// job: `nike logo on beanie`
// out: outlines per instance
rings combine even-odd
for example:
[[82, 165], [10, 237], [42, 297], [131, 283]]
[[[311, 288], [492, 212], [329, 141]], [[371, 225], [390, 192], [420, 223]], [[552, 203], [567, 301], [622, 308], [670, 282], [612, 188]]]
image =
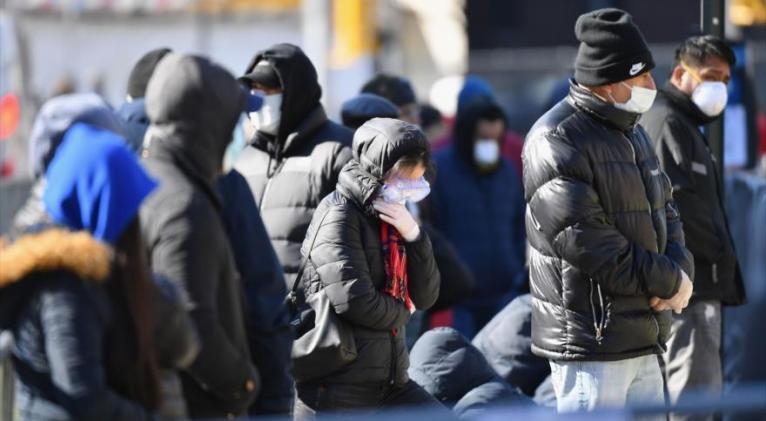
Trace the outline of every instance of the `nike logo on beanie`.
[[646, 67], [646, 64], [642, 62], [638, 62], [640, 63], [633, 64], [630, 70], [629, 71], [630, 76], [634, 76], [637, 74]]

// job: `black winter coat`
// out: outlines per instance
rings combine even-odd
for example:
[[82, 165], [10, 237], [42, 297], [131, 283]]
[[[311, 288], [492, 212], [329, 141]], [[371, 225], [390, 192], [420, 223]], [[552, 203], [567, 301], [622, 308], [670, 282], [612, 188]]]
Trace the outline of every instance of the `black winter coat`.
[[658, 93], [656, 102], [650, 111], [642, 116], [641, 123], [652, 139], [662, 168], [668, 175], [673, 185], [674, 198], [680, 212], [687, 246], [694, 256], [695, 268], [693, 300], [716, 300], [732, 306], [745, 303], [745, 290], [721, 196], [721, 183], [718, 166], [710, 151], [708, 142], [699, 127], [715, 120], [701, 112], [687, 95], [670, 84]]
[[22, 235], [12, 244], [0, 250], [0, 330], [11, 330], [15, 339], [12, 351], [13, 366], [16, 377], [15, 409], [22, 420], [152, 420], [156, 417], [145, 408], [117, 393], [109, 383], [105, 347], [107, 331], [115, 328], [115, 307], [106, 290], [112, 265], [111, 258], [113, 250], [87, 233], [71, 231], [52, 226], [42, 231]]
[[[412, 125], [393, 119], [373, 119], [356, 132], [354, 143], [354, 159], [346, 165], [340, 175], [337, 189], [322, 201], [308, 230], [303, 252], [309, 254], [309, 263], [302, 281], [307, 295], [323, 288], [338, 315], [353, 327], [358, 355], [354, 362], [318, 381], [324, 383], [373, 383], [402, 385], [408, 382], [407, 370], [409, 363], [404, 328], [411, 314], [404, 304], [383, 292], [388, 282], [380, 233], [380, 220], [371, 203], [378, 197], [382, 179], [398, 160], [413, 148], [429, 148], [424, 135]], [[428, 236], [423, 230], [416, 241], [406, 244], [409, 295], [417, 309], [426, 310], [435, 302], [439, 292], [439, 275]], [[316, 240], [313, 249], [307, 250], [315, 234]]]
[[251, 415], [286, 414], [291, 412], [294, 393], [290, 353], [293, 345], [293, 335], [288, 308], [285, 304], [286, 289], [282, 268], [275, 254], [247, 183], [237, 171], [233, 170], [217, 181], [217, 186], [223, 200], [223, 217], [239, 273], [246, 303], [246, 325], [253, 362], [261, 373], [263, 384], [262, 391], [249, 411]]
[[669, 332], [670, 312], [655, 313], [648, 304], [651, 296], [669, 299], [678, 291], [682, 269], [693, 279], [693, 258], [685, 246], [680, 218], [673, 202], [670, 182], [661, 169], [648, 136], [637, 123], [639, 115], [621, 110], [599, 99], [573, 82], [568, 97], [540, 118], [529, 133], [523, 151], [525, 196], [527, 203], [526, 229], [530, 245], [530, 288], [533, 299], [532, 332], [533, 350], [537, 355], [554, 360], [619, 360], [661, 352]]
[[315, 209], [321, 200], [335, 188], [339, 172], [351, 157], [349, 149], [353, 134], [350, 130], [329, 120], [320, 102], [321, 91], [313, 65], [299, 48], [288, 44], [280, 44], [257, 55], [247, 68], [247, 74], [262, 60], [269, 60], [274, 66], [283, 86], [282, 116], [277, 137], [258, 131], [250, 145], [243, 150], [235, 165], [235, 169], [245, 177], [255, 198], [273, 246], [282, 265], [288, 286], [292, 283], [301, 261], [300, 248]]
[[179, 286], [191, 303], [190, 313], [199, 333], [201, 350], [194, 362], [182, 374], [183, 388], [190, 416], [216, 418], [244, 414], [257, 394], [258, 374], [251, 362], [244, 322], [245, 318], [243, 296], [230, 245], [222, 222], [220, 201], [214, 185], [230, 136], [239, 117], [244, 99], [241, 89], [231, 75], [205, 59], [169, 54], [156, 69], [147, 91], [147, 110], [152, 122], [147, 134], [149, 145], [145, 163], [148, 170], [160, 183], [160, 188], [145, 201], [141, 211], [143, 237], [150, 255], [152, 271]]

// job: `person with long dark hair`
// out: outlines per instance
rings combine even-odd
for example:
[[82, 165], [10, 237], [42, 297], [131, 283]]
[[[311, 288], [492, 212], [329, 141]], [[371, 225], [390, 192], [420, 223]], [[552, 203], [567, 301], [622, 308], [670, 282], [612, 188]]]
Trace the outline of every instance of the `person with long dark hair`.
[[137, 216], [140, 203], [156, 188], [156, 182], [149, 178], [117, 134], [78, 122], [68, 130], [46, 172], [46, 184], [42, 197], [45, 211], [0, 253], [0, 328], [10, 330], [15, 338], [12, 359], [17, 381], [15, 404], [18, 415], [25, 420], [152, 420], [160, 402], [158, 365], [153, 339], [153, 315], [149, 304], [151, 284]]
[[296, 375], [297, 396], [295, 410], [295, 419], [311, 419], [316, 412], [354, 409], [375, 410], [384, 407], [437, 404], [433, 398], [407, 376], [409, 358], [405, 342], [404, 327], [415, 309], [427, 309], [436, 301], [439, 291], [440, 276], [434, 260], [431, 242], [404, 205], [405, 200], [416, 202], [428, 195], [430, 185], [423, 177], [430, 162], [429, 147], [425, 135], [415, 126], [395, 119], [375, 118], [356, 130], [353, 146], [353, 158], [341, 171], [336, 190], [325, 198], [315, 212], [301, 252], [308, 255], [307, 266], [301, 280], [306, 297], [321, 292], [326, 294], [339, 320], [352, 328], [357, 358], [333, 372], [315, 374], [315, 378], [303, 379]]

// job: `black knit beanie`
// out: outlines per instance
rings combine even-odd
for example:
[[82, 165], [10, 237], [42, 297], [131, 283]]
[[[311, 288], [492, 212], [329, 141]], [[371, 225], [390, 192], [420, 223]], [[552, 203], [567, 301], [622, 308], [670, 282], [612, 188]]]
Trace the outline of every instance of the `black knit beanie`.
[[141, 98], [145, 96], [147, 85], [157, 65], [164, 56], [172, 51], [168, 48], [158, 48], [147, 53], [136, 63], [131, 72], [128, 81], [127, 94], [132, 98]]
[[580, 84], [587, 86], [600, 86], [627, 80], [647, 72], [654, 68], [655, 64], [647, 44], [641, 32], [633, 22], [631, 15], [623, 10], [612, 8], [604, 8], [581, 15], [576, 22], [575, 29], [576, 38], [580, 41], [580, 45], [575, 63], [575, 80]]

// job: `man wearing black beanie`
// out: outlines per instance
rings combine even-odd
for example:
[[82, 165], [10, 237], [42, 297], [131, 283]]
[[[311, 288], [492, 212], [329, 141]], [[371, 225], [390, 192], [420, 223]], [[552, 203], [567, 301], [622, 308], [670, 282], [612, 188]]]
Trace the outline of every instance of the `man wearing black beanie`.
[[649, 138], [637, 121], [652, 105], [656, 92], [650, 71], [655, 65], [643, 36], [628, 13], [617, 9], [601, 9], [579, 16], [574, 30], [580, 45], [568, 96], [540, 118], [530, 131], [523, 150], [525, 198], [527, 202], [526, 226], [529, 243], [530, 289], [533, 297], [532, 352], [549, 360], [559, 412], [639, 404], [663, 404], [663, 378], [657, 356], [663, 352], [669, 332], [672, 310], [678, 313], [686, 307], [692, 292], [693, 258], [685, 246], [681, 224], [669, 180], [662, 171]]

